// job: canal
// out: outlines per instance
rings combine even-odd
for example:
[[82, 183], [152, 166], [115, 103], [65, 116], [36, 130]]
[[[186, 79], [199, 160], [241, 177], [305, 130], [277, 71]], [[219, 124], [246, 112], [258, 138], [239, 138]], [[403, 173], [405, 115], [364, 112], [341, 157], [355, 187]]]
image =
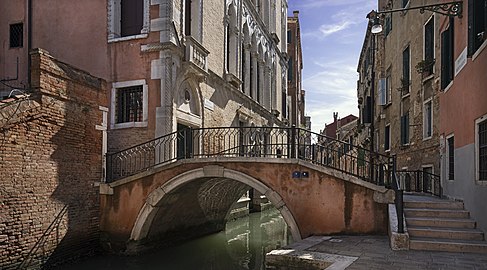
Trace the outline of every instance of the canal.
[[272, 250], [288, 244], [292, 242], [291, 233], [279, 212], [275, 209], [271, 208], [227, 223], [225, 231], [196, 239], [174, 247], [157, 250], [142, 255], [126, 257], [111, 255], [103, 255], [87, 258], [73, 264], [60, 266], [57, 270], [79, 270], [83, 269], [98, 270], [108, 270], [112, 269], [131, 270], [168, 269], [206, 269], [211, 270], [265, 269], [265, 254]]

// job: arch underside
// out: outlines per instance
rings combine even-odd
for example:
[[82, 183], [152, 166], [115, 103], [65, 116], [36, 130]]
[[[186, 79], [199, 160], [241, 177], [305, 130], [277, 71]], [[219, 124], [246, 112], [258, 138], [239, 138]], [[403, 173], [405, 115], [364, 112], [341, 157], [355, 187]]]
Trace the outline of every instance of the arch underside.
[[295, 240], [301, 239], [297, 225], [293, 217], [279, 195], [257, 180], [247, 175], [224, 168], [221, 176], [208, 176], [208, 171], [203, 168], [185, 173], [170, 180], [165, 184], [151, 193], [139, 214], [132, 231], [131, 238], [128, 248], [128, 252], [136, 252], [142, 249], [148, 249], [154, 246], [167, 245], [220, 231], [225, 229], [226, 219], [232, 205], [250, 188], [254, 188], [261, 193], [266, 195], [271, 203], [280, 211], [285, 221], [288, 225]]

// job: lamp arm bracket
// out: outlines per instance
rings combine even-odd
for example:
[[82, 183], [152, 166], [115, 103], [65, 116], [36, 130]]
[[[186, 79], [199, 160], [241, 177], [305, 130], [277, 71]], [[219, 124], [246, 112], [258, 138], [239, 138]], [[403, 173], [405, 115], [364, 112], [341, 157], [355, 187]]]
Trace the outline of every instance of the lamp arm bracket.
[[425, 11], [429, 11], [452, 17], [458, 16], [456, 17], [462, 18], [463, 6], [463, 1], [456, 1], [452, 2], [438, 4], [435, 4], [420, 6], [406, 8], [378, 11], [377, 14], [384, 14], [398, 12], [403, 12], [405, 11], [418, 9], [422, 15]]

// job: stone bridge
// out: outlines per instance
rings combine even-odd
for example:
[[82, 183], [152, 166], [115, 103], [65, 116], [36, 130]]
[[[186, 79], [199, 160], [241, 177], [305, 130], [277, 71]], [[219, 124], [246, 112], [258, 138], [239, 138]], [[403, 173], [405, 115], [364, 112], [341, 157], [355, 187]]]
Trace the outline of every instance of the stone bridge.
[[101, 230], [104, 236], [103, 241], [107, 248], [117, 252], [132, 253], [158, 245], [167, 245], [180, 240], [204, 235], [224, 229], [226, 218], [232, 204], [240, 198], [250, 187], [265, 195], [268, 199], [281, 213], [295, 240], [314, 235], [347, 234], [385, 234], [387, 230], [387, 205], [393, 198], [392, 191], [338, 170], [295, 159], [210, 157], [205, 159], [195, 159], [181, 160], [168, 164], [156, 166], [138, 174], [127, 177], [111, 183], [101, 185]]
[[101, 201], [101, 230], [106, 248], [118, 252], [132, 253], [158, 245], [169, 245], [175, 242], [223, 230], [231, 207], [243, 194], [252, 188], [262, 194], [281, 212], [295, 240], [312, 235], [347, 234], [386, 234], [387, 222], [387, 203], [393, 202], [393, 191], [386, 188], [393, 174], [391, 158], [377, 154], [356, 146], [298, 128], [260, 127], [184, 129], [116, 153], [107, 154], [107, 182], [100, 185]]

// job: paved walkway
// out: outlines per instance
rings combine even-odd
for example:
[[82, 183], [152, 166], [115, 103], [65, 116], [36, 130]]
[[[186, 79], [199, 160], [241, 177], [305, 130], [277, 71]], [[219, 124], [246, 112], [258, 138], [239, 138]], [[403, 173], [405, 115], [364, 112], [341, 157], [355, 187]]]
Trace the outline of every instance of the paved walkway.
[[314, 237], [308, 238], [284, 248], [283, 250], [290, 249], [301, 250], [300, 253], [307, 252], [313, 257], [317, 258], [321, 257], [326, 259], [332, 257], [348, 258], [348, 263], [339, 265], [338, 263], [331, 269], [345, 269], [349, 270], [360, 269], [412, 269], [473, 269], [478, 270], [483, 269], [487, 269], [487, 254], [462, 253], [420, 251], [413, 250], [407, 251], [393, 251], [390, 249], [387, 236], [333, 236], [331, 237]]

